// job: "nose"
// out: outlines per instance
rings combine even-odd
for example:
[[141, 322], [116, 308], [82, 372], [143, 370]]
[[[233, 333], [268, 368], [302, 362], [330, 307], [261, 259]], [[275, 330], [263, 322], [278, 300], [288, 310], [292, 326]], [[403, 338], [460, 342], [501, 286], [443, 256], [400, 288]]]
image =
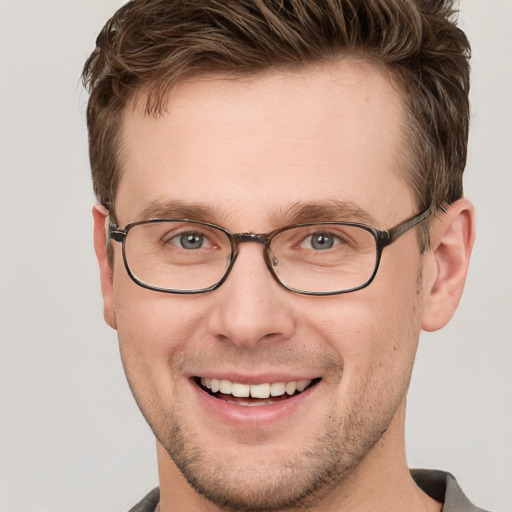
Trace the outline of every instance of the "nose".
[[215, 305], [211, 316], [209, 325], [211, 334], [224, 341], [228, 341], [241, 348], [251, 348], [264, 343], [276, 343], [290, 338], [295, 330], [295, 321], [292, 311], [293, 293], [280, 286], [271, 275], [265, 263], [263, 255], [263, 247], [259, 244], [247, 243], [241, 245], [237, 259], [228, 277], [221, 287], [213, 292]]

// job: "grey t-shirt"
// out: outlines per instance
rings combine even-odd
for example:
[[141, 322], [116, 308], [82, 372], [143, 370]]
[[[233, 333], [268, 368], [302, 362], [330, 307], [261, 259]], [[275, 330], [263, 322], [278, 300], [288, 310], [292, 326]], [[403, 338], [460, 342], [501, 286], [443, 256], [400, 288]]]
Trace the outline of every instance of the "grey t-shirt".
[[[434, 470], [412, 469], [411, 475], [418, 486], [429, 496], [443, 504], [442, 512], [487, 512], [477, 507], [470, 502], [461, 489], [456, 480], [450, 473]], [[141, 501], [128, 512], [154, 512], [159, 502], [160, 493], [159, 488], [155, 488]]]

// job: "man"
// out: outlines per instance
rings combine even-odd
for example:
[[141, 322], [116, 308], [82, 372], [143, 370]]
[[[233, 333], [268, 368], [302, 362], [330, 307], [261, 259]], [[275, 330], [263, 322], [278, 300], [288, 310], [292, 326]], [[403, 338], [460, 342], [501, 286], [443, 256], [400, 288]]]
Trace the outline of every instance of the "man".
[[98, 203], [94, 208], [95, 247], [100, 267], [105, 319], [118, 333], [122, 360], [133, 395], [157, 439], [160, 486], [135, 507], [135, 511], [364, 511], [476, 511], [450, 474], [407, 469], [404, 442], [405, 401], [420, 331], [441, 329], [452, 317], [462, 293], [474, 236], [474, 210], [462, 194], [469, 113], [469, 43], [454, 23], [451, 2], [262, 0], [212, 1], [134, 0], [119, 10], [104, 28], [83, 73], [90, 90], [88, 113], [91, 164]]

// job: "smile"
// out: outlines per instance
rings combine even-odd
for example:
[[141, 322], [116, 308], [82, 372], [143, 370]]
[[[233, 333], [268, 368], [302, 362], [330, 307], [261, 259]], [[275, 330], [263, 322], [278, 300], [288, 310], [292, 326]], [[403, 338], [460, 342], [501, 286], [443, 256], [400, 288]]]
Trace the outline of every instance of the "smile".
[[202, 389], [212, 396], [218, 399], [232, 404], [246, 406], [257, 406], [270, 405], [274, 403], [280, 402], [303, 392], [316, 383], [321, 379], [311, 379], [283, 382], [272, 382], [253, 384], [245, 384], [225, 379], [208, 378], [203, 377], [195, 379]]

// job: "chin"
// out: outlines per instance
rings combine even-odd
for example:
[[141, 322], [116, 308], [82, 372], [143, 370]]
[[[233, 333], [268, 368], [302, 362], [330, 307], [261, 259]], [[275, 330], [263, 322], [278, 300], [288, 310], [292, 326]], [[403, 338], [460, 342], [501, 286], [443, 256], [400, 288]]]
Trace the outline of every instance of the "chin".
[[[352, 432], [351, 428], [344, 428], [337, 424], [328, 424], [333, 418], [328, 418], [320, 425], [319, 434], [307, 440], [307, 429], [299, 442], [282, 443], [240, 444], [234, 443], [232, 447], [222, 439], [217, 442], [210, 437], [207, 442], [191, 429], [182, 428], [178, 423], [164, 436], [160, 436], [159, 440], [176, 466], [195, 491], [222, 509], [240, 512], [268, 512], [308, 506], [322, 501], [322, 497], [343, 483], [382, 436], [384, 429], [367, 430], [365, 443], [361, 443], [361, 437], [340, 439], [340, 432]], [[300, 444], [302, 449], [294, 452]]]

